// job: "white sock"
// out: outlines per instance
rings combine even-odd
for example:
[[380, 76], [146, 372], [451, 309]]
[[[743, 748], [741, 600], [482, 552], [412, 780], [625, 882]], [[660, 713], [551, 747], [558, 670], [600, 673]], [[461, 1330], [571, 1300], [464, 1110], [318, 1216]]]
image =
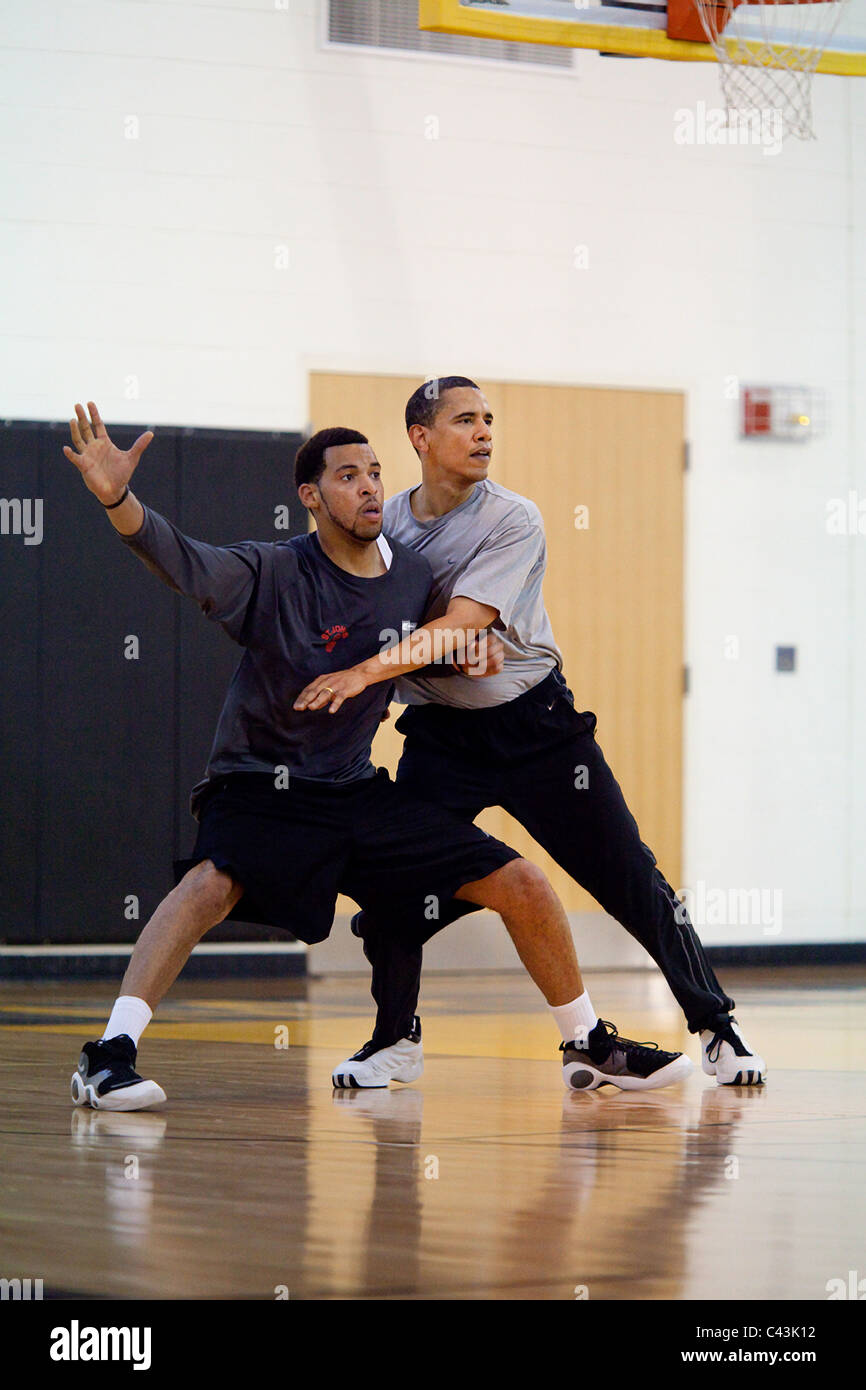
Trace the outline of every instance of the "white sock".
[[115, 1002], [102, 1039], [114, 1038], [122, 1034], [130, 1035], [137, 1049], [141, 1035], [152, 1017], [152, 1011], [143, 999], [133, 996], [119, 996]]
[[559, 1006], [550, 1006], [555, 1019], [560, 1030], [563, 1041], [568, 1042], [574, 1041], [578, 1028], [585, 1028], [591, 1031], [599, 1021], [586, 990], [572, 1002]]

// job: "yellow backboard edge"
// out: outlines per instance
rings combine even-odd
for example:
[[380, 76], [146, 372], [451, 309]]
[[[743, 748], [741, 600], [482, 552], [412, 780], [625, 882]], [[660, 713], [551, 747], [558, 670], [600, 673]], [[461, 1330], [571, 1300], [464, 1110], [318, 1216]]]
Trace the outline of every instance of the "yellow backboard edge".
[[[471, 8], [455, 0], [418, 0], [419, 29], [514, 42], [535, 43], [588, 49], [675, 61], [701, 62], [716, 61], [714, 52], [708, 44], [670, 40], [663, 31], [594, 23], [577, 19], [547, 20], [506, 12], [496, 13]], [[843, 76], [866, 76], [866, 54], [828, 48], [818, 66], [817, 72]]]

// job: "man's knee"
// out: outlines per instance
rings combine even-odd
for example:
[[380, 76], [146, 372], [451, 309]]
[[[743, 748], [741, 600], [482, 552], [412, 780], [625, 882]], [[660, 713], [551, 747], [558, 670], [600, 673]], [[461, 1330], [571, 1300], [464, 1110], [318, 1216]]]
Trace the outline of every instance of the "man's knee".
[[518, 858], [507, 863], [500, 872], [503, 883], [507, 884], [509, 891], [529, 896], [535, 896], [541, 893], [549, 893], [551, 889], [545, 874], [537, 865], [524, 858]]
[[203, 860], [187, 872], [179, 886], [188, 900], [192, 900], [197, 910], [206, 918], [212, 917], [215, 924], [228, 914], [243, 894], [242, 886], [235, 881], [229, 873], [216, 867], [211, 860]]
[[474, 897], [485, 906], [497, 905], [505, 901], [537, 899], [543, 895], [550, 895], [552, 890], [544, 873], [534, 864], [523, 858], [515, 858], [496, 870], [477, 886], [481, 891], [472, 892], [473, 884], [456, 894]]

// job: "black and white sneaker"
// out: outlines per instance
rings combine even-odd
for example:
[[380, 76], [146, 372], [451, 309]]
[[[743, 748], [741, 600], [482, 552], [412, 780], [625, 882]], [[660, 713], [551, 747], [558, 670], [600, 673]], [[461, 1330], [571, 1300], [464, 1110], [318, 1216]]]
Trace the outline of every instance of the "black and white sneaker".
[[387, 1087], [391, 1079], [404, 1083], [410, 1083], [421, 1077], [424, 1067], [420, 1018], [415, 1016], [409, 1033], [397, 1042], [384, 1048], [375, 1048], [371, 1039], [351, 1057], [334, 1068], [332, 1075], [332, 1083], [335, 1088], [378, 1088]]
[[767, 1068], [764, 1059], [753, 1051], [743, 1037], [736, 1020], [732, 1015], [720, 1015], [712, 1028], [701, 1032], [700, 1037], [702, 1049], [702, 1069], [706, 1075], [715, 1076], [718, 1085], [735, 1085], [750, 1086], [763, 1084], [766, 1080]]
[[144, 1080], [134, 1069], [138, 1050], [130, 1036], [123, 1035], [84, 1044], [76, 1070], [71, 1079], [71, 1096], [74, 1106], [89, 1105], [95, 1109], [117, 1111], [133, 1111], [164, 1103], [167, 1097], [161, 1087], [152, 1080]]
[[592, 1030], [582, 1029], [572, 1043], [561, 1043], [560, 1049], [563, 1053], [563, 1079], [566, 1087], [578, 1090], [593, 1090], [608, 1083], [624, 1090], [642, 1090], [658, 1088], [681, 1080], [692, 1071], [692, 1062], [682, 1053], [673, 1053], [662, 1050], [654, 1043], [639, 1043], [620, 1037], [614, 1024], [601, 1019]]

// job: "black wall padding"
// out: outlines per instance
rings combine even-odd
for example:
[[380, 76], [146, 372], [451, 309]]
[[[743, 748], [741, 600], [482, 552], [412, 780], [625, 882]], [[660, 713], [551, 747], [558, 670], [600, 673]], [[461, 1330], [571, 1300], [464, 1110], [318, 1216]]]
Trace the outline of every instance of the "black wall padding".
[[[23, 534], [0, 534], [0, 942], [15, 943], [133, 942], [147, 918], [173, 884], [172, 861], [190, 854], [196, 829], [187, 807], [189, 789], [203, 774], [222, 697], [242, 652], [188, 600], [173, 594], [127, 551], [61, 448], [69, 439], [67, 423], [0, 422], [0, 498], [43, 500], [42, 544], [25, 545]], [[247, 539], [279, 540], [308, 529], [291, 480], [291, 465], [300, 434], [153, 427], [156, 437], [143, 457], [133, 483], [137, 495], [193, 536], [217, 544]], [[212, 940], [286, 935], [233, 924], [209, 935]], [[113, 440], [124, 449], [148, 426], [108, 427]], [[275, 530], [276, 507], [288, 507], [289, 529]], [[138, 660], [127, 660], [124, 654], [127, 638], [138, 638]], [[138, 918], [124, 915], [131, 896], [138, 898]]]

